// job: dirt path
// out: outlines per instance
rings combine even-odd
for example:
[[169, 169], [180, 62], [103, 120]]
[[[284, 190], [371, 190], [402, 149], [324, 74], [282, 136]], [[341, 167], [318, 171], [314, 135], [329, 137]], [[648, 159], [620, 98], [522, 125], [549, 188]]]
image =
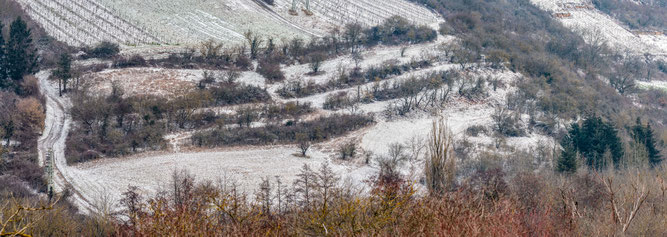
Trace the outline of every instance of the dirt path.
[[94, 210], [94, 204], [87, 200], [91, 200], [79, 192], [78, 185], [73, 184], [73, 182], [80, 182], [85, 180], [75, 180], [76, 172], [70, 171], [65, 158], [65, 143], [71, 123], [71, 118], [67, 111], [70, 107], [69, 98], [59, 96], [57, 85], [47, 79], [51, 75], [51, 71], [42, 71], [36, 74], [39, 80], [40, 85], [40, 89], [46, 100], [46, 115], [44, 132], [38, 141], [39, 161], [41, 166], [45, 165], [45, 159], [46, 155], [51, 148], [53, 152], [54, 178], [53, 182], [55, 191], [61, 192], [68, 188], [72, 193], [70, 200], [79, 207], [82, 212], [89, 212]]

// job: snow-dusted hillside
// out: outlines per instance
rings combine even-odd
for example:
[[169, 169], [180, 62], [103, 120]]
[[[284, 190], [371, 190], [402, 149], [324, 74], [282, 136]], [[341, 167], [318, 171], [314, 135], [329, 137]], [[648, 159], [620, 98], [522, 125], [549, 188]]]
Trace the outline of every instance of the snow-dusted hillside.
[[[481, 64], [476, 68], [463, 71], [470, 79], [492, 77], [498, 80], [500, 87], [496, 90], [489, 90], [481, 100], [470, 100], [454, 93], [446, 103], [429, 111], [418, 110], [405, 117], [388, 117], [384, 115], [389, 104], [401, 102], [401, 98], [359, 104], [358, 110], [354, 112], [347, 109], [325, 110], [323, 105], [326, 97], [336, 93], [370, 89], [375, 83], [371, 82], [355, 87], [337, 89], [297, 99], [286, 99], [277, 95], [276, 90], [292, 80], [301, 77], [316, 84], [324, 84], [333, 79], [339, 66], [348, 67], [354, 63], [349, 54], [324, 61], [321, 68], [323, 75], [304, 76], [309, 70], [306, 64], [289, 65], [283, 68], [288, 80], [268, 85], [256, 72], [244, 72], [237, 81], [266, 87], [275, 102], [297, 101], [310, 102], [316, 110], [311, 116], [319, 116], [336, 113], [357, 113], [374, 115], [376, 123], [367, 127], [313, 146], [307, 153], [309, 159], [294, 155], [299, 151], [295, 146], [279, 145], [228, 147], [213, 149], [193, 147], [190, 138], [192, 132], [177, 131], [166, 136], [170, 149], [159, 152], [150, 152], [128, 157], [102, 159], [72, 166], [64, 162], [64, 139], [54, 140], [49, 138], [66, 136], [70, 120], [56, 115], [66, 113], [67, 106], [48, 106], [47, 136], [39, 143], [42, 149], [55, 148], [58, 174], [56, 185], [62, 188], [69, 186], [76, 190], [74, 200], [84, 211], [94, 211], [100, 199], [117, 204], [121, 193], [131, 185], [140, 187], [141, 192], [152, 194], [170, 181], [170, 173], [176, 170], [186, 169], [200, 180], [216, 181], [227, 178], [237, 181], [242, 190], [252, 193], [263, 178], [279, 178], [290, 184], [304, 163], [317, 168], [321, 163], [329, 163], [334, 170], [353, 185], [363, 188], [366, 181], [379, 172], [377, 157], [386, 155], [389, 147], [394, 144], [403, 144], [408, 147], [424, 146], [425, 136], [430, 131], [433, 119], [445, 118], [457, 140], [469, 141], [474, 150], [497, 149], [507, 152], [532, 149], [540, 144], [554, 144], [553, 139], [536, 133], [529, 133], [525, 136], [508, 138], [500, 144], [491, 134], [471, 137], [464, 132], [471, 126], [491, 127], [494, 123], [491, 116], [497, 108], [506, 103], [508, 94], [517, 90], [515, 84], [523, 75], [504, 69], [491, 69]], [[204, 72], [200, 70], [129, 68], [108, 70], [83, 76], [88, 82], [93, 83], [99, 92], [109, 91], [112, 82], [124, 87], [129, 95], [143, 93], [165, 95], [195, 87], [196, 80]], [[401, 81], [439, 71], [450, 70], [459, 70], [460, 66], [438, 56], [444, 54], [442, 45], [451, 42], [454, 38], [442, 36], [435, 42], [409, 46], [402, 56], [403, 46], [382, 46], [363, 52], [360, 67], [364, 69], [385, 63], [389, 60], [403, 62], [426, 58], [433, 60], [433, 65], [412, 70], [401, 75], [387, 78], [386, 82]], [[399, 168], [416, 182], [422, 175], [423, 153], [418, 153]], [[69, 104], [67, 97], [57, 97], [57, 85], [46, 81], [47, 73], [42, 71], [39, 75], [50, 104]], [[339, 160], [339, 146], [350, 141], [358, 143], [358, 155], [353, 160]], [[215, 108], [221, 111], [234, 111], [233, 106]], [[451, 90], [456, 91], [462, 85], [454, 84]]]
[[375, 25], [394, 15], [402, 16], [417, 24], [430, 25], [439, 21], [438, 16], [425, 8], [402, 0], [375, 1], [367, 0], [314, 0], [310, 3], [312, 15], [299, 10], [297, 15], [290, 14], [291, 0], [277, 0], [274, 6], [269, 6], [258, 0], [168, 0], [146, 1], [112, 0], [18, 0], [27, 11], [29, 15], [43, 26], [49, 34], [59, 40], [75, 46], [89, 45], [102, 41], [111, 41], [130, 45], [159, 43], [178, 44], [192, 44], [211, 39], [233, 44], [244, 43], [244, 33], [250, 31], [279, 40], [300, 37], [305, 39], [324, 35], [333, 28], [356, 22], [365, 25]]
[[596, 9], [592, 4], [590, 0], [530, 0], [536, 5], [542, 9], [551, 13], [567, 27], [583, 35], [585, 40], [589, 40], [598, 35], [605, 39], [610, 46], [620, 52], [628, 52], [641, 55], [647, 53], [661, 57], [667, 57], [667, 36], [663, 34], [655, 35], [644, 35], [633, 32], [612, 17]]

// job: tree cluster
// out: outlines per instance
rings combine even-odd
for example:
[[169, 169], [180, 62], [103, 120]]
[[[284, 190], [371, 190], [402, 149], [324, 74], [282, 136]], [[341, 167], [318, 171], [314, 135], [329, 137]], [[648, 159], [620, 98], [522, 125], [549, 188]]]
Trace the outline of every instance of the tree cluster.
[[602, 120], [600, 117], [590, 117], [583, 121], [581, 125], [574, 123], [568, 131], [568, 133], [561, 141], [561, 145], [564, 149], [558, 161], [557, 170], [564, 172], [575, 172], [579, 161], [591, 169], [600, 171], [610, 166], [617, 168], [623, 163], [624, 148], [616, 128], [611, 124]]

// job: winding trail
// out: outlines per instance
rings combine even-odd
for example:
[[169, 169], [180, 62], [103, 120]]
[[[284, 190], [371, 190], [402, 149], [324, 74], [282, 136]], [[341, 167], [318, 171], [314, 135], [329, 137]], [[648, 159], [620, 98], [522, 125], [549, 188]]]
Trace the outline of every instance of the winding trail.
[[42, 71], [36, 74], [40, 84], [40, 89], [46, 100], [46, 115], [44, 132], [38, 141], [39, 160], [40, 166], [44, 166], [46, 161], [45, 158], [49, 150], [52, 149], [53, 155], [54, 176], [53, 180], [55, 192], [61, 192], [67, 189], [72, 193], [70, 200], [79, 208], [81, 212], [88, 213], [95, 210], [95, 203], [89, 200], [96, 200], [79, 192], [82, 184], [92, 184], [79, 177], [81, 177], [75, 168], [68, 166], [65, 157], [65, 143], [71, 124], [71, 117], [67, 111], [72, 107], [68, 97], [59, 97], [57, 85], [47, 79], [52, 73], [49, 71]]

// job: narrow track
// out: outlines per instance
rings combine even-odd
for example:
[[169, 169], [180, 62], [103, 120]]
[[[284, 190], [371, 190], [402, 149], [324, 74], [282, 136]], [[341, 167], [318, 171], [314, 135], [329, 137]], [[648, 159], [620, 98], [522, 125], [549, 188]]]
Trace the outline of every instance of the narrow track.
[[44, 132], [38, 141], [38, 149], [40, 166], [45, 166], [47, 154], [51, 148], [53, 152], [53, 179], [51, 182], [53, 183], [55, 192], [61, 192], [67, 189], [72, 193], [70, 200], [86, 214], [95, 210], [95, 205], [77, 189], [72, 183], [74, 177], [66, 170], [70, 169], [66, 162], [64, 154], [65, 150], [65, 143], [69, 130], [71, 119], [68, 113], [68, 98], [59, 96], [57, 90], [48, 79], [51, 73], [50, 71], [42, 71], [36, 74], [40, 84], [40, 89], [46, 100], [46, 115]]

